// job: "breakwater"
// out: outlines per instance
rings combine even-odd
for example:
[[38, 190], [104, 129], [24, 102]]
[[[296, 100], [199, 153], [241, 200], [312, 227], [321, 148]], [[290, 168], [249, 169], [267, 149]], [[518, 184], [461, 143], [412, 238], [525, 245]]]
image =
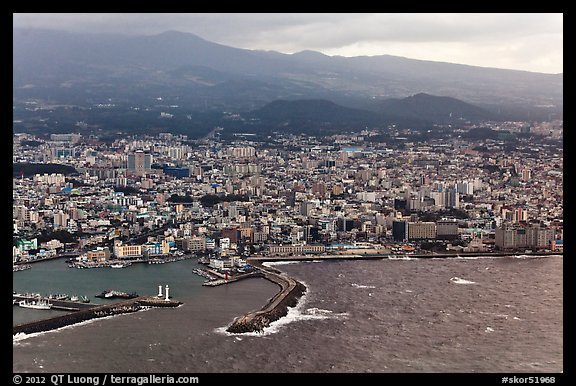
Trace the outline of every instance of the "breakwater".
[[227, 331], [233, 333], [262, 332], [264, 328], [269, 326], [271, 322], [275, 321], [288, 314], [288, 307], [295, 307], [299, 299], [306, 292], [306, 287], [301, 283], [289, 277], [280, 275], [272, 270], [266, 269], [257, 261], [251, 261], [250, 264], [259, 267], [265, 278], [279, 285], [281, 289], [261, 310], [252, 312], [240, 317], [236, 318], [233, 322], [227, 329]]
[[47, 331], [97, 318], [134, 312], [144, 309], [146, 307], [176, 307], [183, 303], [170, 300], [168, 301], [152, 297], [140, 297], [112, 304], [98, 306], [78, 311], [65, 315], [28, 323], [20, 324], [13, 327], [13, 335], [20, 333], [28, 334]]

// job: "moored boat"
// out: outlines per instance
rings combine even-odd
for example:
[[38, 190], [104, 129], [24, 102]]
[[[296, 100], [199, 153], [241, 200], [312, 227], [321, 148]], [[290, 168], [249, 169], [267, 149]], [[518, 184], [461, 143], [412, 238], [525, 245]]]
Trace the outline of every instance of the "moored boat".
[[129, 293], [112, 290], [107, 290], [100, 293], [102, 294], [95, 295], [95, 297], [108, 299], [117, 298], [131, 299], [139, 296], [137, 293], [133, 292], [134, 293]]
[[53, 305], [44, 300], [33, 301], [23, 300], [22, 300], [18, 303], [20, 307], [25, 308], [43, 310], [47, 310], [51, 309], [52, 306]]
[[120, 263], [115, 263], [110, 265], [111, 268], [124, 268], [129, 266], [133, 263], [129, 262], [118, 262]]

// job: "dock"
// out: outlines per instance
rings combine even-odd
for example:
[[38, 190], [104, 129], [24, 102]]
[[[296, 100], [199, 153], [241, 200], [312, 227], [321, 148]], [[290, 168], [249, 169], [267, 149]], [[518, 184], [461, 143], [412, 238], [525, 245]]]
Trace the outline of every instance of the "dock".
[[249, 278], [258, 277], [265, 277], [264, 273], [257, 271], [244, 274], [240, 275], [231, 276], [226, 279], [223, 275], [219, 274], [214, 271], [210, 271], [211, 274], [217, 275], [220, 279], [206, 281], [201, 285], [206, 286], [211, 286], [211, 287], [228, 284], [234, 282]]

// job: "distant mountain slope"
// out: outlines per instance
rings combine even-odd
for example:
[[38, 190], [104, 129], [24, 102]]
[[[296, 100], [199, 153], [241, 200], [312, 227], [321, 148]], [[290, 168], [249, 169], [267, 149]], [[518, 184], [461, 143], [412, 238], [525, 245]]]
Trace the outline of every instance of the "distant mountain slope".
[[429, 126], [435, 123], [453, 123], [467, 121], [473, 122], [493, 119], [494, 115], [483, 109], [454, 98], [437, 96], [422, 93], [401, 99], [389, 99], [375, 105], [371, 111], [367, 110], [345, 107], [327, 100], [278, 100], [243, 115], [252, 118], [256, 118], [269, 124], [290, 124], [306, 122], [313, 123], [317, 125], [355, 125], [384, 126], [391, 123], [410, 123], [418, 125], [425, 124]]
[[257, 110], [253, 111], [250, 115], [269, 121], [304, 120], [308, 120], [318, 122], [331, 122], [344, 121], [348, 122], [355, 121], [376, 121], [380, 118], [377, 114], [369, 111], [344, 107], [327, 100], [278, 100], [270, 103]]
[[420, 119], [432, 122], [441, 123], [450, 123], [464, 120], [475, 121], [495, 119], [495, 114], [491, 113], [486, 110], [468, 103], [449, 97], [435, 96], [423, 93], [420, 93], [409, 97], [401, 99], [391, 99], [381, 102], [378, 106], [378, 111], [387, 116], [401, 117], [405, 118]]
[[29, 29], [13, 29], [13, 92], [15, 99], [35, 98], [86, 106], [94, 102], [116, 97], [129, 101], [136, 100], [140, 103], [154, 103], [157, 97], [190, 110], [246, 111], [255, 109], [277, 99], [328, 99], [356, 107], [368, 108], [370, 102], [393, 98], [402, 98], [419, 93], [449, 96], [496, 111], [518, 112], [518, 118], [538, 119], [536, 115], [561, 117], [563, 104], [563, 75], [498, 69], [410, 59], [388, 55], [356, 57], [327, 56], [313, 51], [305, 51], [290, 55], [276, 52], [239, 49], [211, 42], [192, 34], [172, 31], [150, 36], [130, 36], [106, 34], [76, 34], [58, 31]]

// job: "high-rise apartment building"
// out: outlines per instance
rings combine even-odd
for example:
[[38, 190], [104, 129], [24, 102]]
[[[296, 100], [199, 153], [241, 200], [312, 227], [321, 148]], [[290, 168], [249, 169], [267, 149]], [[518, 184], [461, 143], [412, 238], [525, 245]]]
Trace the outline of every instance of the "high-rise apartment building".
[[141, 150], [138, 150], [133, 153], [128, 155], [127, 164], [127, 169], [128, 173], [132, 173], [137, 175], [141, 175], [151, 170], [152, 160], [152, 155], [147, 153]]

